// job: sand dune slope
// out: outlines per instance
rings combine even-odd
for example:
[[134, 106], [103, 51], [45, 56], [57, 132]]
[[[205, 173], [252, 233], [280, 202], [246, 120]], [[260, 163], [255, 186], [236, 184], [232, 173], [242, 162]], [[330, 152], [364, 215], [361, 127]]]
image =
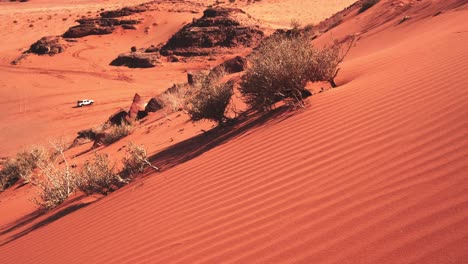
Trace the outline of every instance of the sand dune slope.
[[[275, 118], [264, 120], [216, 147], [191, 160], [141, 180], [99, 201], [31, 231], [0, 246], [0, 263], [466, 263], [468, 248], [468, 83], [466, 72], [468, 57], [468, 25], [465, 21], [468, 11], [464, 8], [385, 30], [362, 39], [344, 65], [339, 79], [340, 87], [312, 97], [307, 109], [295, 113], [278, 111]], [[387, 38], [387, 33], [399, 35], [398, 41]], [[377, 48], [382, 43], [387, 43], [384, 48]]]

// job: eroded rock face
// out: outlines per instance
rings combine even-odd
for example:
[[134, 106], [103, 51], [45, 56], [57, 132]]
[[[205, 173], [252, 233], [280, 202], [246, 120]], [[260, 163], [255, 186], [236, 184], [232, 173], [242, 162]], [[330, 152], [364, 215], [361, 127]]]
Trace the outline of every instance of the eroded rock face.
[[29, 52], [40, 55], [53, 55], [64, 52], [66, 48], [66, 46], [63, 41], [61, 37], [53, 36], [47, 36], [49, 37], [44, 37], [39, 40], [35, 43], [30, 46]]
[[221, 47], [229, 48], [238, 47], [249, 47], [258, 44], [264, 35], [263, 31], [256, 25], [257, 21], [240, 9], [228, 8], [210, 8], [204, 11], [203, 17], [185, 26], [170, 39], [161, 49], [161, 54], [166, 56], [170, 55], [189, 56], [203, 56], [211, 53], [214, 48]]
[[148, 53], [139, 51], [135, 51], [137, 52], [122, 53], [115, 59], [109, 65], [116, 66], [126, 66], [130, 68], [149, 68], [154, 67], [160, 63], [159, 57], [159, 53]]
[[80, 24], [79, 25], [69, 28], [63, 35], [64, 38], [79, 38], [84, 37], [90, 35], [101, 35], [110, 34], [114, 31], [116, 26], [124, 26], [122, 25], [129, 26], [134, 25], [140, 23], [140, 21], [128, 19], [124, 20], [112, 18], [86, 18], [84, 19], [80, 19], [76, 21]]
[[145, 111], [148, 112], [156, 112], [163, 108], [162, 104], [155, 98], [151, 98], [149, 102], [147, 104], [145, 108]]

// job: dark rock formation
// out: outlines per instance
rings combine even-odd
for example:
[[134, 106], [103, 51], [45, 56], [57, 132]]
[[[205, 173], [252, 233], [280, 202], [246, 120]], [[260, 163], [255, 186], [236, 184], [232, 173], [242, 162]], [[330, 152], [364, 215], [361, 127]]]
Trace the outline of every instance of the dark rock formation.
[[224, 73], [230, 74], [244, 71], [247, 65], [247, 61], [244, 57], [237, 56], [233, 58], [224, 62], [217, 66], [212, 69], [212, 71], [216, 71], [223, 70], [226, 72]]
[[145, 108], [145, 111], [148, 112], [156, 112], [163, 108], [162, 104], [155, 98], [151, 98], [149, 102], [147, 104]]
[[136, 51], [138, 52], [132, 52], [120, 54], [119, 56], [110, 63], [110, 65], [115, 66], [126, 66], [130, 68], [149, 68], [154, 67], [160, 63], [159, 58], [159, 54], [157, 53], [148, 53], [142, 52]]
[[121, 9], [108, 11], [105, 11], [100, 14], [101, 17], [106, 18], [113, 18], [127, 16], [131, 15], [135, 13], [139, 13], [144, 12], [148, 10], [148, 8], [146, 5], [142, 4], [142, 5], [131, 7], [125, 7]]
[[53, 55], [64, 52], [66, 48], [66, 46], [63, 42], [62, 38], [60, 37], [54, 36], [50, 36], [48, 37], [44, 37], [37, 41], [36, 43], [32, 44], [28, 52], [36, 54], [43, 55], [47, 54], [49, 55]]
[[171, 38], [161, 50], [161, 54], [166, 56], [170, 55], [189, 56], [201, 56], [210, 54], [214, 48], [219, 47], [233, 48], [234, 47], [249, 47], [258, 44], [264, 35], [263, 31], [256, 25], [257, 21], [252, 18], [240, 9], [228, 8], [210, 8], [204, 11], [203, 17], [185, 26]]
[[135, 25], [141, 22], [137, 20], [123, 20], [111, 18], [86, 18], [84, 19], [80, 19], [76, 21], [80, 24], [79, 25], [69, 28], [63, 35], [64, 38], [79, 38], [84, 37], [90, 35], [99, 35], [110, 34], [114, 31], [116, 26], [120, 26], [127, 25], [125, 26]]
[[127, 112], [123, 110], [121, 110], [109, 117], [109, 122], [113, 125], [120, 125], [126, 121]]

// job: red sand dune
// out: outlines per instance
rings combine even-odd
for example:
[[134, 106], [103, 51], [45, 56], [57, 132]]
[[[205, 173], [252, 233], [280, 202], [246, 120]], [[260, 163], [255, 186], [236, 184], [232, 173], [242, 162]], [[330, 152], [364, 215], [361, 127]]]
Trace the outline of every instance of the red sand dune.
[[[341, 87], [310, 97], [307, 109], [294, 112], [280, 109], [266, 117], [255, 115], [226, 132], [217, 130], [207, 136], [201, 136], [200, 128], [208, 129], [211, 123], [187, 124], [185, 116], [171, 116], [172, 121], [162, 121], [154, 115], [132, 135], [100, 151], [122, 155], [118, 150], [130, 140], [145, 145], [154, 156], [155, 164], [163, 167], [162, 173], [149, 172], [133, 183], [97, 201], [75, 199], [44, 215], [35, 215], [33, 205], [24, 197], [33, 197], [30, 185], [0, 193], [0, 263], [337, 263], [466, 263], [468, 255], [468, 88], [467, 64], [468, 60], [468, 6], [464, 0], [383, 1], [361, 15], [347, 15], [343, 23], [318, 39], [319, 43], [356, 33], [361, 37], [345, 61], [337, 81]], [[51, 75], [34, 74], [41, 70], [33, 67], [0, 68], [2, 76], [12, 77], [20, 73], [27, 73], [45, 82], [56, 79], [55, 73], [71, 79], [74, 94], [63, 93], [56, 98], [70, 100], [79, 93], [81, 80], [89, 84], [101, 82], [114, 89], [110, 91], [97, 91], [110, 105], [88, 110], [93, 116], [66, 130], [70, 132], [87, 123], [99, 121], [118, 105], [125, 91], [123, 86], [140, 87], [147, 92], [155, 85], [145, 79], [150, 71], [121, 70], [135, 81], [125, 84], [113, 79], [114, 70], [98, 71], [89, 63], [89, 69], [79, 69], [80, 73], [50, 71]], [[165, 65], [162, 75], [169, 74], [179, 81], [183, 79], [182, 66]], [[28, 116], [14, 112], [1, 121], [21, 128], [25, 124], [15, 124], [15, 118]], [[171, 79], [167, 77], [147, 77], [162, 85], [169, 84]], [[51, 120], [64, 118], [53, 109], [46, 113]], [[406, 11], [399, 10], [398, 3], [413, 4]], [[2, 143], [15, 135], [2, 133]], [[38, 61], [50, 58], [33, 58], [31, 64], [36, 66]], [[113, 54], [99, 55], [88, 50], [89, 54], [103, 58]], [[57, 131], [45, 129], [43, 134], [53, 135]], [[401, 18], [407, 15], [411, 18], [399, 25]], [[286, 20], [286, 15], [278, 17], [278, 24]], [[89, 38], [102, 46], [105, 41]], [[31, 83], [16, 76], [18, 82]], [[271, 6], [282, 1], [267, 1]], [[94, 77], [84, 71], [101, 74]]]

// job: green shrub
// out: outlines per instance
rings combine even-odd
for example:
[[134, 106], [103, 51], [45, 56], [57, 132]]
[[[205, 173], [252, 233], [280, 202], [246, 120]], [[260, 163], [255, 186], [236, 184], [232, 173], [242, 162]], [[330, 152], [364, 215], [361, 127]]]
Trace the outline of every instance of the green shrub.
[[379, 2], [381, 0], [363, 0], [361, 7], [358, 11], [358, 13], [361, 13], [365, 11], [373, 6]]

